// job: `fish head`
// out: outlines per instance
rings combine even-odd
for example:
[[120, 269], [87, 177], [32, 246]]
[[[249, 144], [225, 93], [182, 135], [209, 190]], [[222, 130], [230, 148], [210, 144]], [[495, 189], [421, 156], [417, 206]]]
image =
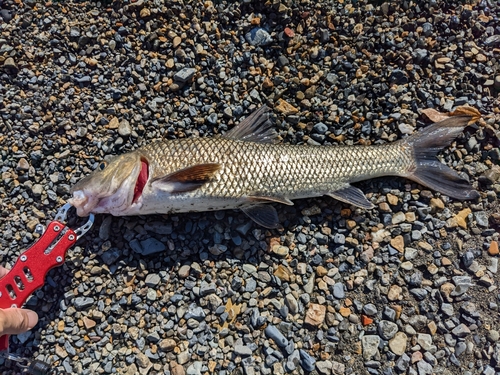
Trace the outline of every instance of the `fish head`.
[[120, 155], [112, 158], [108, 163], [104, 162], [99, 163], [98, 168], [90, 174], [75, 184], [70, 191], [72, 195], [68, 202], [75, 207], [79, 216], [87, 216], [91, 213], [108, 213], [119, 216], [125, 213], [131, 206], [137, 202], [148, 179], [148, 162], [136, 152], [131, 152], [126, 154]]

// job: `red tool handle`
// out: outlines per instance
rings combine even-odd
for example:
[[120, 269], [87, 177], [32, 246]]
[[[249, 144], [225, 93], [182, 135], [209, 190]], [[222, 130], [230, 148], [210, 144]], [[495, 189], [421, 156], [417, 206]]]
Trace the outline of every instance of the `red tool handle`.
[[[32, 293], [43, 285], [45, 281], [45, 277], [49, 270], [64, 263], [67, 250], [77, 241], [77, 235], [73, 230], [56, 220], [51, 222], [42, 236], [26, 251], [19, 257], [14, 266], [7, 275], [0, 279], [0, 308], [21, 307]], [[4, 335], [0, 337], [0, 351], [8, 350], [8, 335]]]

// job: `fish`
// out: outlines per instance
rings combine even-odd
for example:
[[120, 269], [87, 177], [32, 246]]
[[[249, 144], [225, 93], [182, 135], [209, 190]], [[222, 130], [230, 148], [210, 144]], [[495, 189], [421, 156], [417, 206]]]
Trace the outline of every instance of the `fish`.
[[231, 209], [240, 209], [257, 224], [270, 229], [278, 228], [280, 224], [276, 208], [271, 203], [293, 205], [293, 200], [326, 195], [351, 205], [365, 209], [373, 209], [374, 205], [354, 183], [382, 176], [404, 177], [458, 200], [472, 200], [479, 197], [479, 193], [455, 171], [438, 160], [436, 155], [462, 132], [472, 118], [467, 116], [455, 116], [431, 125], [405, 138], [387, 144], [366, 146], [296, 145], [280, 143], [278, 134], [273, 128], [270, 119], [271, 108], [262, 106], [220, 137], [195, 137], [155, 141], [133, 151], [115, 156], [107, 162], [101, 162], [95, 170], [71, 187], [69, 203], [75, 206], [78, 216], [86, 216], [92, 213], [119, 216], [196, 212]]

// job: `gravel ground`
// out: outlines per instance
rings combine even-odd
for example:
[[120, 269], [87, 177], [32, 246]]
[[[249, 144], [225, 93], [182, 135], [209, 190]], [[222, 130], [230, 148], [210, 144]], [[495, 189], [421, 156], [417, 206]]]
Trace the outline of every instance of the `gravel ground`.
[[[11, 350], [19, 355], [51, 361], [57, 373], [88, 374], [338, 374], [499, 374], [500, 368], [498, 265], [500, 169], [499, 132], [500, 50], [500, 6], [495, 1], [290, 1], [221, 1], [54, 2], [39, 3], [33, 0], [0, 0], [0, 140], [2, 180], [0, 186], [0, 262], [11, 263], [34, 241], [36, 223], [46, 224], [69, 196], [69, 187], [109, 155], [126, 152], [159, 138], [211, 136], [224, 132], [264, 102], [274, 108], [276, 127], [285, 142], [299, 144], [376, 144], [394, 141], [429, 123], [420, 110], [432, 108], [444, 113], [467, 104], [482, 112], [482, 124], [472, 126], [441, 154], [443, 162], [461, 172], [482, 194], [477, 201], [457, 202], [402, 178], [383, 178], [357, 184], [377, 206], [371, 210], [354, 209], [327, 197], [297, 201], [294, 207], [277, 206], [284, 230], [264, 231], [238, 211], [124, 218], [99, 216], [93, 229], [69, 253], [66, 264], [50, 272], [47, 283], [27, 304], [40, 313], [40, 322], [31, 332], [11, 338]], [[10, 364], [0, 359], [3, 374], [12, 374]]]

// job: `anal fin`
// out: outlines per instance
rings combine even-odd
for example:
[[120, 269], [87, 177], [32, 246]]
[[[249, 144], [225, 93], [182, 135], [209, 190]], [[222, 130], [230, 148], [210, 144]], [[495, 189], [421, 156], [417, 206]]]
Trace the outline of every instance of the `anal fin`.
[[326, 194], [338, 200], [361, 208], [368, 209], [374, 208], [374, 205], [368, 201], [363, 192], [358, 188], [351, 185], [347, 185], [347, 186], [334, 192]]
[[258, 204], [256, 205], [251, 205], [242, 207], [241, 210], [250, 218], [256, 223], [266, 228], [271, 229], [276, 229], [280, 225], [278, 215], [276, 210], [273, 206], [264, 204]]
[[152, 181], [152, 185], [161, 190], [167, 191], [173, 194], [187, 192], [195, 190], [211, 180], [215, 174], [221, 167], [221, 165], [217, 163], [211, 163], [209, 164], [199, 164], [179, 170], [168, 175], [156, 178]]

